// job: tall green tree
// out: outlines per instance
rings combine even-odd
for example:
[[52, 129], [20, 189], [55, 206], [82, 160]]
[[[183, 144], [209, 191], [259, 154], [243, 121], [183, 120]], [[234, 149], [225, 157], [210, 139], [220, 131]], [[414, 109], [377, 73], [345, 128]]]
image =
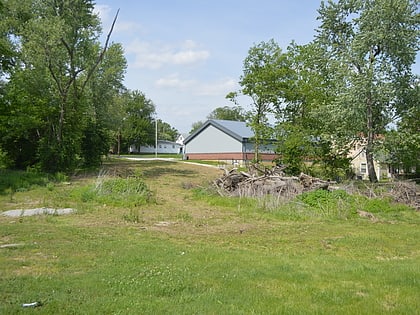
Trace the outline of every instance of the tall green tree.
[[168, 123], [163, 121], [160, 119], [158, 119], [157, 124], [157, 132], [158, 138], [159, 140], [176, 141], [178, 134], [179, 136], [179, 131]]
[[6, 96], [8, 83], [8, 80], [14, 67], [19, 61], [19, 44], [15, 36], [17, 29], [21, 27], [30, 17], [30, 2], [27, 0], [22, 0], [21, 2], [13, 1], [0, 1], [0, 156], [0, 162], [4, 161], [3, 165], [9, 165], [10, 162], [15, 160], [10, 156], [15, 152], [3, 144], [8, 140], [4, 139], [2, 140], [3, 136], [10, 139], [9, 120], [10, 104], [9, 104]]
[[103, 156], [107, 154], [112, 147], [114, 143], [115, 136], [118, 132], [120, 117], [123, 112], [117, 100], [119, 95], [125, 92], [125, 88], [122, 83], [127, 65], [121, 44], [112, 44], [104, 55], [103, 61], [98, 66], [89, 83], [85, 94], [90, 103], [89, 110], [87, 117], [87, 125], [83, 133], [82, 142], [82, 155], [85, 166], [98, 166], [101, 162]]
[[[334, 98], [330, 90], [330, 78], [324, 64], [319, 62], [319, 57], [323, 52], [315, 42], [304, 45], [298, 45], [293, 41], [287, 48], [286, 57], [286, 66], [288, 70], [283, 77], [277, 78], [284, 83], [280, 86], [280, 95], [282, 95], [282, 102], [275, 107], [277, 139], [281, 162], [286, 165], [286, 173], [297, 174], [303, 171], [308, 172], [314, 172], [318, 175], [326, 176], [330, 178], [349, 174], [350, 163], [346, 147], [338, 147], [331, 136], [330, 132], [324, 123], [325, 117], [319, 114], [325, 104], [330, 103]], [[308, 161], [312, 162], [308, 168]]]
[[319, 58], [326, 66], [331, 79], [330, 90], [336, 98], [323, 109], [326, 123], [331, 122], [329, 131], [336, 136], [336, 140], [341, 139], [347, 141], [358, 136], [367, 138], [366, 153], [367, 167], [370, 181], [374, 182], [378, 181], [374, 166], [374, 152], [380, 143], [378, 135], [384, 133], [388, 125], [394, 122], [413, 106], [418, 106], [418, 100], [413, 102], [410, 87], [413, 78], [411, 70], [419, 45], [419, 27], [418, 0], [366, 0], [362, 1], [352, 0], [344, 0], [334, 1], [330, 0], [322, 3], [319, 12], [320, 27], [315, 42], [323, 49], [323, 58]]
[[239, 82], [241, 89], [236, 92], [232, 92], [227, 95], [227, 98], [232, 100], [236, 104], [239, 95], [248, 96], [252, 102], [248, 120], [249, 126], [254, 130], [254, 143], [255, 161], [260, 161], [259, 149], [264, 140], [273, 138], [272, 134], [272, 130], [268, 123], [268, 115], [273, 112], [273, 107], [278, 105], [283, 97], [281, 93], [281, 88], [283, 81], [278, 78], [284, 78], [288, 70], [285, 64], [286, 58], [278, 44], [273, 40], [266, 42], [262, 42], [250, 48], [243, 64], [243, 73]]
[[124, 109], [125, 109], [121, 131], [122, 136], [127, 147], [134, 145], [138, 148], [142, 145], [153, 145], [155, 142], [155, 106], [151, 100], [147, 98], [145, 94], [139, 91], [129, 91], [125, 96], [125, 100]]
[[[112, 29], [109, 34], [103, 47], [98, 40], [101, 33], [100, 21], [93, 11], [94, 2], [90, 0], [78, 0], [72, 1], [58, 0], [36, 1], [23, 1], [9, 0], [6, 5], [14, 8], [16, 17], [23, 12], [30, 12], [24, 23], [18, 24], [12, 29], [13, 38], [19, 45], [18, 57], [10, 74], [10, 79], [7, 85], [7, 93], [3, 118], [9, 121], [23, 121], [21, 125], [30, 127], [25, 131], [16, 127], [11, 135], [6, 135], [4, 142], [10, 147], [17, 161], [22, 160], [17, 166], [38, 163], [47, 171], [71, 170], [91, 154], [84, 151], [89, 147], [86, 140], [92, 135], [92, 130], [97, 130], [97, 117], [93, 120], [91, 114], [99, 112], [95, 109], [94, 88], [90, 83], [95, 80], [107, 80], [106, 76], [98, 74], [101, 70], [99, 66], [105, 58]], [[17, 153], [23, 151], [27, 154]]]
[[[396, 125], [397, 128], [389, 131], [385, 134], [385, 140], [383, 144], [383, 152], [387, 163], [392, 166], [394, 170], [403, 170], [405, 174], [412, 174], [414, 171], [417, 176], [420, 175], [420, 105], [412, 106], [410, 110], [406, 111]], [[418, 79], [412, 84], [413, 100], [420, 100], [420, 80]]]

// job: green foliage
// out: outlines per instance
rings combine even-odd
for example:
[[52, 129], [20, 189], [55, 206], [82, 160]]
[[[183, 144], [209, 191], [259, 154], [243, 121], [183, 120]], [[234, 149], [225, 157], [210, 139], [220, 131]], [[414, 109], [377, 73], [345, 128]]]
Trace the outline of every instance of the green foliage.
[[43, 186], [47, 185], [50, 181], [47, 174], [42, 173], [38, 172], [18, 171], [12, 170], [0, 169], [0, 194], [5, 193], [8, 189], [14, 192], [19, 191], [26, 191], [30, 189], [35, 186]]
[[319, 208], [328, 205], [332, 203], [336, 204], [338, 200], [346, 201], [350, 199], [350, 195], [343, 190], [336, 190], [332, 191], [324, 190], [320, 189], [320, 190], [311, 191], [311, 192], [304, 193], [298, 196], [297, 199], [303, 202], [307, 205], [314, 208]]
[[189, 133], [191, 134], [193, 133], [203, 126], [204, 122], [202, 121], [196, 121], [198, 122], [194, 122], [191, 127], [191, 129]]
[[163, 120], [158, 119], [157, 126], [157, 135], [159, 140], [164, 140], [171, 141], [173, 142], [177, 140], [177, 136], [179, 135], [179, 131], [175, 128], [170, 126], [171, 125], [167, 123], [162, 121]]
[[153, 201], [153, 195], [143, 180], [138, 177], [118, 178], [114, 178], [98, 178], [96, 185], [94, 189], [96, 196], [96, 198], [99, 202], [116, 205], [125, 205], [131, 207], [136, 207], [147, 203]]
[[128, 214], [124, 214], [123, 217], [124, 220], [128, 222], [135, 223], [139, 223], [141, 222], [141, 218], [139, 208], [137, 207], [130, 207], [129, 212]]
[[125, 196], [129, 195], [134, 194], [144, 195], [148, 193], [148, 189], [145, 183], [141, 179], [137, 178], [133, 178], [109, 178], [99, 182], [96, 188], [98, 194], [102, 195], [113, 194]]
[[335, 145], [330, 141], [320, 138], [315, 142], [312, 165], [309, 168], [309, 172], [314, 176], [324, 178], [336, 180], [353, 178], [353, 172], [351, 168], [351, 158], [349, 158], [347, 150], [342, 150], [338, 151]]
[[65, 182], [69, 180], [69, 179], [68, 175], [62, 172], [58, 172], [54, 174], [54, 180], [57, 182]]
[[366, 152], [368, 173], [371, 181], [376, 183], [377, 177], [373, 163], [374, 159], [373, 154], [380, 143], [376, 135], [383, 134], [389, 123], [394, 123], [409, 109], [418, 106], [418, 97], [412, 91], [413, 76], [411, 71], [418, 49], [418, 21], [418, 1], [414, 0], [393, 1], [389, 0], [378, 0], [357, 1], [346, 0], [337, 2], [330, 1], [322, 3], [319, 12], [320, 28], [315, 42], [323, 51], [319, 56], [319, 60], [330, 77], [329, 94], [336, 98], [321, 110], [325, 124], [335, 139], [341, 138], [348, 143], [350, 139], [363, 135], [367, 139]]
[[369, 198], [365, 197], [365, 198], [361, 197], [358, 202], [362, 203], [359, 205], [366, 211], [377, 214], [392, 213], [403, 211], [410, 211], [410, 208], [408, 206], [401, 204], [394, 204], [390, 198]]
[[[43, 170], [53, 173], [60, 171], [71, 171], [84, 163], [89, 166], [98, 165], [103, 155], [110, 148], [109, 131], [113, 125], [108, 117], [112, 117], [110, 110], [114, 96], [123, 90], [122, 82], [126, 64], [121, 46], [116, 44], [101, 46], [99, 40], [101, 34], [100, 21], [93, 11], [94, 5], [92, 1], [79, 0], [75, 1], [42, 2], [18, 1], [12, 0], [5, 5], [9, 11], [8, 28], [3, 30], [3, 20], [0, 26], [1, 34], [7, 34], [7, 38], [15, 38], [18, 45], [13, 46], [14, 67], [6, 67], [8, 79], [2, 87], [2, 100], [0, 104], [0, 145], [7, 152], [14, 166], [24, 170], [27, 166], [39, 165]], [[2, 3], [0, 14], [4, 8]]]
[[284, 84], [283, 78], [288, 76], [289, 69], [285, 63], [286, 57], [279, 46], [274, 40], [257, 44], [250, 48], [247, 56], [244, 61], [243, 74], [240, 79], [241, 90], [237, 92], [232, 92], [225, 96], [236, 104], [238, 95], [243, 95], [252, 99], [252, 108], [247, 114], [248, 122], [254, 133], [254, 150], [255, 154], [254, 159], [257, 163], [260, 160], [259, 151], [262, 144], [266, 141], [273, 139], [273, 132], [271, 127], [268, 122], [268, 114], [272, 112], [274, 106], [280, 105], [283, 95], [280, 90]]
[[331, 191], [323, 190], [316, 190], [297, 196], [297, 200], [301, 201], [308, 209], [303, 212], [305, 217], [321, 217], [335, 219], [348, 219], [354, 216], [356, 213], [355, 199], [342, 190]]
[[10, 166], [11, 162], [6, 152], [4, 151], [0, 148], [0, 170], [8, 168]]
[[92, 122], [90, 122], [86, 128], [82, 141], [81, 148], [83, 161], [85, 167], [99, 167], [102, 161], [102, 157], [108, 154], [110, 146], [111, 141], [106, 129]]
[[[391, 130], [385, 133], [385, 138], [378, 150], [383, 156], [383, 160], [391, 166], [395, 172], [404, 171], [406, 176], [415, 175], [417, 178], [420, 173], [420, 128], [418, 122], [420, 119], [420, 107], [416, 106], [405, 113], [398, 125], [398, 130]], [[417, 92], [420, 98], [420, 88], [417, 82]]]
[[137, 148], [143, 145], [150, 145], [155, 143], [155, 125], [153, 120], [153, 116], [155, 113], [155, 107], [152, 101], [147, 98], [145, 94], [139, 91], [133, 91], [124, 95], [127, 104], [124, 107], [125, 112], [121, 130], [122, 135], [125, 141], [127, 146], [134, 144]]
[[396, 204], [391, 199], [386, 197], [380, 198], [369, 198], [366, 196], [357, 194], [352, 195], [343, 190], [335, 190], [331, 191], [323, 190], [316, 190], [298, 195], [296, 199], [302, 202], [315, 214], [327, 217], [345, 218], [347, 219], [356, 216], [357, 211], [362, 210], [377, 215], [379, 219], [380, 217], [387, 218], [391, 215], [396, 215], [401, 212], [408, 211], [414, 211], [404, 204]]
[[154, 202], [154, 196], [144, 181], [138, 177], [129, 177], [125, 178], [113, 177], [98, 177], [95, 184], [78, 187], [72, 189], [70, 194], [73, 200], [78, 200], [84, 204], [83, 209], [93, 209], [99, 206], [105, 205], [115, 207], [121, 207], [127, 210], [128, 213], [122, 215], [125, 221], [137, 223], [141, 221], [139, 209], [143, 205]]
[[278, 143], [277, 151], [281, 154], [278, 162], [287, 166], [285, 170], [288, 174], [296, 175], [304, 171], [305, 167], [304, 161], [313, 156], [313, 143], [311, 143], [309, 136], [303, 131], [299, 130], [299, 126], [288, 125], [284, 124], [283, 126], [284, 130], [281, 131], [280, 141]]
[[207, 119], [229, 120], [236, 121], [246, 121], [246, 116], [247, 116], [244, 110], [241, 106], [234, 106], [232, 107], [226, 106], [222, 107], [219, 107], [213, 110], [207, 117]]

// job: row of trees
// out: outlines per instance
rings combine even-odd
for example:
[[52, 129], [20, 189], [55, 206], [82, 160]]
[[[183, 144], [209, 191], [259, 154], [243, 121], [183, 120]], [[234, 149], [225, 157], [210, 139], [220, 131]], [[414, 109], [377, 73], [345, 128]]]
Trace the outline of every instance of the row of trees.
[[[355, 142], [364, 140], [369, 178], [373, 183], [378, 180], [374, 166], [374, 156], [398, 168], [409, 170], [413, 166], [420, 170], [420, 131], [418, 122], [420, 118], [420, 78], [413, 74], [412, 69], [419, 46], [419, 25], [418, 0], [368, 0], [360, 1], [348, 0], [328, 1], [321, 3], [318, 17], [320, 24], [315, 39], [307, 45], [299, 45], [292, 42], [284, 52], [274, 40], [257, 44], [250, 48], [248, 55], [244, 61], [243, 74], [240, 79], [241, 89], [226, 96], [239, 106], [239, 96], [248, 96], [251, 100], [251, 110], [248, 122], [255, 132], [256, 154], [258, 160], [258, 147], [264, 139], [277, 139], [283, 162], [287, 165], [289, 173], [296, 173], [302, 169], [304, 160], [309, 157], [327, 172], [333, 173], [349, 164], [348, 151]], [[275, 117], [275, 125], [269, 123], [269, 117]]]
[[[24, 168], [36, 166], [48, 172], [70, 171], [80, 166], [96, 166], [101, 163], [101, 158], [113, 147], [117, 152], [133, 143], [150, 144], [154, 143], [154, 133], [155, 105], [142, 92], [129, 90], [124, 87], [123, 82], [127, 64], [120, 44], [110, 42], [114, 25], [117, 21], [118, 12], [103, 44], [100, 40], [102, 33], [99, 17], [93, 13], [94, 2], [90, 0], [46, 0], [42, 1], [26, 0], [9, 0], [0, 2], [0, 165]], [[166, 125], [166, 137], [174, 136], [174, 130]]]

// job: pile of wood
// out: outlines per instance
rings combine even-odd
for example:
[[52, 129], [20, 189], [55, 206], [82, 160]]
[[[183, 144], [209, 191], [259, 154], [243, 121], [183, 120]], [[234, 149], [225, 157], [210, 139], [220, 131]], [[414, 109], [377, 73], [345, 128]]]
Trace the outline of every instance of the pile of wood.
[[391, 198], [396, 202], [405, 204], [413, 207], [418, 211], [420, 211], [420, 194], [419, 187], [415, 181], [399, 181], [394, 183], [393, 183], [391, 188], [390, 193]]
[[322, 189], [328, 189], [330, 182], [319, 179], [302, 173], [298, 176], [286, 176], [283, 171], [284, 168], [277, 166], [271, 169], [262, 169], [255, 165], [250, 167], [249, 172], [238, 171], [236, 168], [229, 171], [225, 171], [224, 175], [216, 180], [215, 184], [220, 194], [224, 195], [248, 197], [258, 197], [270, 194], [273, 195], [280, 195], [289, 198], [307, 191]]

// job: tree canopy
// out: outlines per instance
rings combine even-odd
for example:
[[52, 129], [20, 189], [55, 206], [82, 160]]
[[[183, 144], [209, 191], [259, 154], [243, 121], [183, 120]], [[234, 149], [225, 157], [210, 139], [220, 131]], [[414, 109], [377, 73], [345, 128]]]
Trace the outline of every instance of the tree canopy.
[[[410, 128], [407, 122], [418, 116], [418, 81], [411, 71], [419, 46], [419, 18], [416, 0], [368, 0], [364, 1], [344, 0], [332, 1], [322, 1], [319, 11], [320, 26], [313, 41], [303, 46], [292, 42], [284, 52], [274, 40], [257, 44], [250, 48], [244, 61], [243, 74], [238, 82], [242, 88], [227, 95], [238, 105], [238, 95], [250, 96], [252, 109], [248, 121], [256, 136], [255, 142], [256, 152], [260, 143], [270, 131], [268, 115], [275, 115], [276, 138], [279, 144], [278, 152], [282, 160], [288, 164], [293, 174], [305, 168], [304, 159], [319, 163], [330, 169], [348, 166], [347, 151], [353, 142], [367, 138], [366, 155], [369, 177], [374, 182], [378, 180], [374, 166], [374, 153], [378, 158], [384, 145], [382, 138], [392, 126], [397, 126], [396, 134], [406, 133], [407, 142], [404, 151], [414, 157], [418, 145], [415, 128]], [[402, 157], [402, 153], [394, 152], [393, 157]]]
[[325, 110], [334, 120], [341, 123], [330, 127], [333, 134], [347, 140], [360, 136], [367, 138], [366, 152], [368, 172], [370, 180], [374, 182], [378, 180], [374, 166], [374, 153], [379, 143], [379, 135], [384, 134], [389, 124], [394, 123], [411, 108], [418, 105], [411, 92], [414, 77], [411, 71], [418, 50], [420, 17], [417, 12], [419, 2], [411, 0], [394, 1], [390, 0], [373, 0], [359, 1], [341, 0], [336, 2], [330, 1], [322, 3], [319, 12], [319, 19], [321, 23], [315, 43], [321, 48], [324, 56], [320, 62], [324, 63], [333, 82], [329, 87], [335, 99], [328, 104]]
[[[155, 105], [141, 91], [128, 91], [123, 84], [127, 64], [121, 44], [110, 41], [119, 12], [115, 12], [115, 18], [105, 37], [105, 41], [101, 43], [102, 28], [98, 17], [94, 12], [94, 0], [77, 0], [73, 1], [57, 0], [38, 1], [26, 0], [0, 1], [0, 167], [12, 166], [19, 168], [35, 167], [50, 172], [69, 172], [78, 167], [87, 167], [98, 166], [110, 149], [116, 147], [119, 154], [122, 144], [126, 150], [130, 144], [154, 144], [154, 135]], [[173, 138], [176, 131], [168, 125], [161, 134], [167, 138]]]

